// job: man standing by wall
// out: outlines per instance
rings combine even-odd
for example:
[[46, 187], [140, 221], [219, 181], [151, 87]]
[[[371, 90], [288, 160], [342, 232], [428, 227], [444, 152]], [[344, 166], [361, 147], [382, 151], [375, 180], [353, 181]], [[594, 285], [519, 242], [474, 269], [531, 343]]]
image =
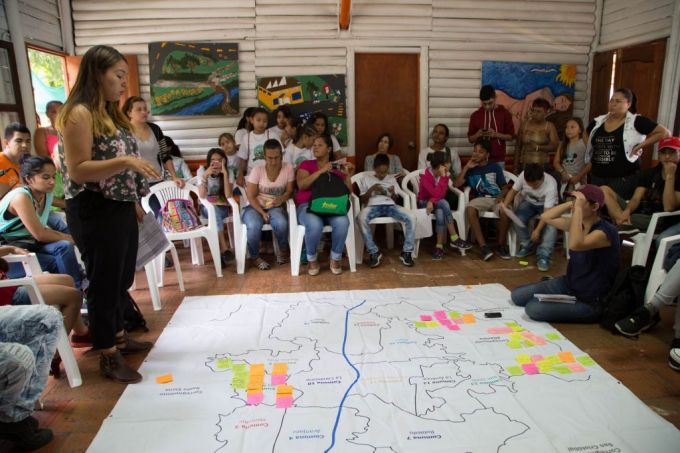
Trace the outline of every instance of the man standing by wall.
[[470, 118], [468, 132], [468, 139], [470, 143], [474, 143], [480, 139], [491, 141], [491, 152], [488, 161], [497, 163], [504, 169], [506, 150], [506, 142], [513, 139], [515, 132], [511, 114], [504, 106], [496, 104], [496, 94], [493, 86], [489, 85], [484, 85], [480, 90], [480, 95], [481, 107], [472, 114]]

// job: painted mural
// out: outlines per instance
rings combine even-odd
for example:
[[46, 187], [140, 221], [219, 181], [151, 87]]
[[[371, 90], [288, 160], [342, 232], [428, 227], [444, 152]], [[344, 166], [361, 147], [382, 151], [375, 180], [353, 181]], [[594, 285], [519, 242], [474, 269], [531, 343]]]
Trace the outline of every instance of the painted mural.
[[238, 43], [199, 43], [177, 42], [156, 42], [149, 44], [149, 57], [151, 96], [151, 111], [153, 115], [239, 115], [239, 78]]
[[347, 145], [347, 129], [345, 79], [345, 75], [302, 75], [259, 78], [257, 80], [257, 92], [258, 102], [260, 106], [271, 112], [281, 105], [287, 105], [291, 108], [294, 117], [300, 118], [302, 122], [306, 122], [313, 113], [322, 112], [328, 117], [330, 132], [337, 138], [341, 145]]
[[497, 102], [507, 108], [512, 113], [515, 130], [519, 130], [522, 121], [526, 119], [532, 103], [534, 99], [541, 97], [549, 101], [552, 107], [546, 119], [555, 124], [558, 134], [562, 139], [567, 120], [573, 116], [574, 95], [576, 76], [576, 65], [562, 64], [526, 63], [489, 61], [482, 61], [482, 85], [491, 84], [496, 89]]

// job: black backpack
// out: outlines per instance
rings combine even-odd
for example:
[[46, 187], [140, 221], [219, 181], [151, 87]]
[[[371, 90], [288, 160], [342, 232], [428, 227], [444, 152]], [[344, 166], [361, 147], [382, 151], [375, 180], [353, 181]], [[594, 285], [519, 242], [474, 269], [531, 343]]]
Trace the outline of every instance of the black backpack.
[[643, 266], [636, 265], [622, 270], [618, 273], [611, 289], [604, 299], [602, 317], [600, 322], [603, 327], [613, 332], [617, 332], [614, 326], [614, 324], [628, 315], [644, 304], [644, 297], [650, 273], [648, 269]]
[[147, 323], [138, 306], [134, 300], [126, 290], [125, 295], [122, 301], [123, 317], [123, 323], [125, 331], [130, 332], [137, 330], [148, 332], [149, 330], [146, 326]]

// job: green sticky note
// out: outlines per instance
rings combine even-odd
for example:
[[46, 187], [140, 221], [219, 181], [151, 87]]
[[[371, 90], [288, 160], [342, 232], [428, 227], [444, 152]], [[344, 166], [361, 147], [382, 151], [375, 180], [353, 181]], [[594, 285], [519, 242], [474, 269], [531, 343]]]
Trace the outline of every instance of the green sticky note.
[[417, 321], [415, 323], [415, 327], [418, 328], [424, 328], [428, 327], [428, 326], [427, 322]]
[[556, 365], [553, 367], [554, 371], [555, 371], [561, 374], [571, 374], [572, 372], [572, 370], [565, 365]]
[[545, 338], [549, 340], [561, 340], [562, 338], [561, 336], [555, 333], [547, 333], [546, 335], [545, 333]]
[[527, 339], [526, 338], [523, 342], [524, 346], [529, 347], [531, 347], [535, 345], [534, 342], [531, 341]]
[[529, 354], [518, 354], [516, 357], [516, 361], [520, 364], [528, 364], [532, 363], [531, 358]]
[[522, 345], [520, 341], [518, 340], [509, 340], [511, 341], [507, 341], [506, 344], [507, 346], [513, 349], [518, 349], [522, 347]]
[[440, 326], [439, 322], [435, 321], [428, 321], [427, 323], [426, 321], [427, 327], [438, 327]]
[[448, 314], [451, 319], [454, 319], [461, 318], [461, 314], [459, 312], [455, 311], [450, 311]]
[[235, 375], [239, 375], [239, 374], [243, 375], [247, 375], [248, 373], [248, 369], [246, 364], [242, 364], [241, 363], [237, 364], [232, 364], [232, 369]]
[[528, 261], [519, 261], [519, 264], [523, 266], [528, 266], [529, 262], [528, 264]]
[[515, 333], [525, 331], [523, 330], [525, 329], [518, 325], [514, 325], [516, 326], [512, 326], [511, 328]]
[[542, 364], [538, 363], [537, 365], [540, 373], [548, 373], [552, 371], [553, 370], [553, 366], [549, 364]]
[[508, 321], [510, 322], [506, 322], [505, 324], [507, 327], [511, 327], [519, 325], [514, 321]]
[[581, 356], [576, 358], [578, 362], [585, 366], [591, 366], [596, 365], [595, 361], [590, 357], [588, 356]]
[[216, 367], [219, 369], [227, 369], [231, 368], [232, 364], [232, 360], [229, 358], [218, 358], [216, 361]]
[[507, 372], [512, 376], [519, 376], [524, 374], [524, 372], [520, 366], [510, 366], [506, 367]]

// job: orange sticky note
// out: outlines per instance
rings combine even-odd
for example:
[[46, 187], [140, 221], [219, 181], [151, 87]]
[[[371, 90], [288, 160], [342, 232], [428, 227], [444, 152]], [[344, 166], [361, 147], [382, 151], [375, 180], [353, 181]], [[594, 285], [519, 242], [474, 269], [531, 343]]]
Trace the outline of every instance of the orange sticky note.
[[576, 362], [572, 352], [564, 351], [565, 352], [560, 352], [557, 354], [561, 362], [565, 363]]
[[249, 384], [254, 384], [263, 385], [264, 381], [264, 375], [252, 375], [252, 373], [249, 377]]
[[276, 394], [277, 396], [288, 395], [292, 395], [293, 391], [293, 387], [290, 385], [278, 385], [276, 388]]
[[265, 371], [264, 364], [252, 364], [249, 371], [251, 376], [254, 375], [264, 375]]
[[286, 375], [288, 371], [287, 368], [288, 368], [288, 364], [284, 363], [274, 363], [272, 369], [272, 375]]
[[464, 314], [463, 317], [463, 322], [467, 324], [468, 323], [475, 323], [476, 321], [474, 315], [470, 314]]
[[156, 383], [159, 384], [166, 384], [172, 382], [173, 382], [173, 378], [172, 374], [169, 373], [164, 375], [158, 376], [156, 378]]

